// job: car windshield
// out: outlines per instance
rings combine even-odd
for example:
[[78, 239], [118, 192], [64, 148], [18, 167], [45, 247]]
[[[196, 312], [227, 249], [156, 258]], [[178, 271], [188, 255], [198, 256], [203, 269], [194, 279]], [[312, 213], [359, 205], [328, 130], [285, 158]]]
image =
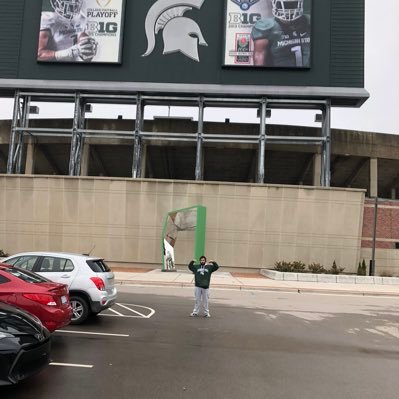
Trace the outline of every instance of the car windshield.
[[12, 275], [28, 283], [43, 283], [51, 281], [37, 274], [24, 270], [16, 268], [12, 267], [14, 268], [8, 268], [4, 269], [4, 272]]
[[110, 272], [111, 270], [109, 266], [101, 259], [96, 259], [98, 260], [87, 260], [87, 263], [93, 272], [98, 273]]

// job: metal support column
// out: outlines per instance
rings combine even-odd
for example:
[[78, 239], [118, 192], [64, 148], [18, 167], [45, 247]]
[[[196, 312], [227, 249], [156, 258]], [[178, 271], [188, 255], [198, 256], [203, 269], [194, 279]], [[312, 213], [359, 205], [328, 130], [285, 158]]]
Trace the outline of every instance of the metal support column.
[[84, 105], [79, 92], [75, 94], [75, 104], [73, 124], [72, 129], [71, 150], [70, 154], [69, 173], [70, 176], [79, 176], [80, 172], [81, 156], [82, 153], [83, 135], [80, 131], [82, 127], [82, 115], [84, 115]]
[[19, 90], [16, 90], [14, 97], [14, 101], [13, 118], [12, 122], [10, 140], [9, 147], [9, 151], [7, 165], [7, 173], [10, 174], [14, 173], [15, 171], [16, 149], [17, 135], [18, 134], [17, 129], [19, 125], [20, 115], [21, 114], [20, 107], [20, 100], [21, 98]]
[[203, 180], [203, 143], [204, 111], [204, 100], [202, 96], [199, 100], [199, 106], [198, 123], [197, 138], [196, 159], [195, 176], [195, 180], [199, 181]]
[[[22, 171], [22, 161], [24, 152], [25, 142], [25, 136], [27, 132], [23, 130], [20, 130], [18, 135], [19, 141], [16, 149], [15, 173], [20, 174]], [[22, 104], [21, 117], [20, 124], [22, 128], [28, 128], [29, 122], [29, 112], [31, 97], [27, 96], [22, 98]]]
[[321, 182], [321, 186], [330, 187], [331, 175], [331, 102], [326, 100], [326, 104], [323, 110], [322, 135], [325, 139], [325, 141], [322, 146], [322, 165]]
[[84, 145], [85, 137], [82, 131], [85, 127], [85, 119], [86, 105], [86, 101], [81, 100], [80, 102], [79, 121], [78, 120], [79, 127], [79, 131], [77, 136], [78, 138], [78, 144], [76, 154], [76, 176], [80, 176], [81, 174], [81, 168], [82, 160]]
[[137, 98], [136, 113], [135, 127], [134, 138], [134, 151], [133, 155], [132, 178], [141, 178], [141, 162], [143, 141], [141, 135], [142, 130], [143, 126], [144, 116], [144, 102], [140, 94]]
[[257, 179], [257, 183], [263, 184], [265, 176], [265, 159], [266, 137], [266, 117], [267, 101], [266, 99], [262, 99], [260, 110], [260, 132], [259, 137], [258, 160], [258, 166]]

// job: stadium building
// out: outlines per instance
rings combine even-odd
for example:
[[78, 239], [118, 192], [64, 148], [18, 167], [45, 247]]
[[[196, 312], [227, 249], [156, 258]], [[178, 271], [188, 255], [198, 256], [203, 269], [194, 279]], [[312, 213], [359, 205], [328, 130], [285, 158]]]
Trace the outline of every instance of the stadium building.
[[[330, 129], [331, 107], [360, 107], [369, 96], [364, 87], [364, 0], [298, 1], [294, 10], [278, 10], [274, 1], [248, 2], [204, 0], [133, 2], [115, 0], [111, 3], [92, 0], [73, 1], [74, 7], [57, 9], [52, 2], [15, 0], [6, 4], [0, 19], [0, 30], [6, 30], [11, 42], [0, 42], [0, 50], [7, 55], [0, 60], [0, 96], [14, 98], [13, 120], [0, 123], [0, 247], [11, 253], [27, 250], [94, 251], [115, 265], [159, 265], [162, 253], [161, 228], [168, 211], [200, 204], [207, 208], [206, 253], [225, 267], [245, 270], [272, 267], [277, 260], [315, 262], [330, 267], [334, 261], [347, 272], [355, 272], [360, 261], [371, 262], [371, 273], [397, 274], [399, 265], [396, 249], [399, 233], [395, 230], [397, 189], [399, 185], [395, 136]], [[267, 123], [267, 115], [275, 109], [314, 110], [321, 128], [274, 126]], [[259, 110], [259, 124], [206, 123], [203, 112], [209, 107]], [[146, 106], [197, 107], [198, 120], [165, 118], [145, 119]], [[88, 119], [87, 115], [95, 104], [130, 105], [134, 110], [134, 119]], [[71, 120], [29, 118], [40, 103], [68, 103], [73, 109]], [[193, 257], [191, 232], [182, 232], [176, 245], [176, 264], [184, 264]]]

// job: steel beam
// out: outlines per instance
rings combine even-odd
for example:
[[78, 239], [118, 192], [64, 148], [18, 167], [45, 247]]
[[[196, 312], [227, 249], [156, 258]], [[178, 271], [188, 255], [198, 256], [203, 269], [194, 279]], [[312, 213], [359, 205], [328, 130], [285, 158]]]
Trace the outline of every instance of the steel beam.
[[203, 133], [204, 125], [204, 102], [202, 96], [198, 102], [199, 112], [198, 117], [197, 138], [196, 157], [195, 176], [195, 180], [199, 181], [203, 179], [203, 151], [204, 131]]
[[136, 118], [135, 122], [133, 158], [132, 173], [132, 178], [141, 178], [141, 159], [143, 143], [141, 132], [142, 132], [144, 117], [144, 109], [145, 105], [144, 101], [139, 94], [137, 99], [136, 114]]
[[[15, 173], [20, 174], [22, 171], [22, 162], [24, 151], [24, 147], [25, 141], [24, 139], [26, 132], [25, 130], [19, 132], [19, 142], [17, 146], [16, 152], [16, 156]], [[21, 125], [24, 129], [29, 127], [29, 114], [30, 100], [30, 96], [25, 96], [27, 97], [23, 97], [22, 101], [21, 122], [20, 120]]]
[[[285, 96], [279, 91], [271, 91], [271, 97], [254, 89], [250, 95], [233, 91], [225, 95], [204, 91], [205, 95], [201, 97], [191, 95], [196, 91], [178, 92], [172, 90], [168, 92], [159, 91], [152, 95], [142, 95], [139, 90], [107, 90], [92, 92], [90, 90], [76, 91], [65, 86], [63, 92], [57, 93], [38, 88], [30, 87], [15, 93], [14, 104], [14, 111], [7, 166], [7, 173], [14, 173], [22, 169], [23, 137], [28, 127], [28, 99], [32, 98], [36, 101], [75, 101], [75, 106], [72, 129], [29, 128], [29, 135], [40, 136], [71, 137], [71, 150], [69, 168], [69, 175], [76, 176], [80, 174], [81, 155], [85, 138], [133, 140], [134, 148], [132, 171], [133, 178], [141, 177], [142, 154], [144, 141], [196, 143], [196, 159], [195, 180], [203, 180], [203, 143], [237, 144], [258, 145], [257, 183], [263, 183], [265, 179], [265, 161], [266, 143], [274, 144], [303, 145], [318, 145], [322, 147], [322, 170], [321, 185], [330, 186], [331, 165], [331, 100], [313, 94], [307, 98], [302, 89], [298, 96], [293, 94]], [[266, 131], [266, 107], [293, 109], [321, 109], [323, 113], [322, 133], [320, 137], [277, 136], [267, 136]], [[204, 134], [204, 107], [261, 108], [259, 135], [208, 134]], [[198, 106], [199, 112], [197, 133], [143, 132], [145, 105], [156, 103], [164, 105]], [[108, 102], [118, 104], [136, 104], [136, 118], [134, 131], [100, 130], [86, 129], [84, 124], [85, 114], [84, 104], [88, 102]]]
[[266, 117], [267, 101], [266, 99], [262, 99], [260, 111], [260, 132], [259, 136], [258, 157], [258, 164], [257, 183], [263, 184], [265, 176], [265, 160], [266, 138]]
[[69, 168], [69, 176], [78, 176], [80, 173], [80, 160], [82, 144], [83, 136], [79, 131], [82, 125], [82, 120], [84, 113], [84, 105], [79, 92], [75, 93], [75, 104], [72, 131], [71, 146]]
[[331, 105], [329, 101], [327, 101], [322, 111], [323, 112], [322, 131], [322, 136], [324, 140], [322, 148], [322, 162], [321, 185], [325, 187], [330, 187], [331, 177]]
[[18, 127], [19, 115], [20, 111], [19, 106], [20, 108], [20, 93], [17, 89], [15, 92], [14, 101], [13, 117], [11, 129], [9, 148], [9, 152], [7, 166], [7, 173], [10, 174], [14, 173], [15, 167], [14, 158], [15, 160], [15, 154], [17, 134], [16, 128]]

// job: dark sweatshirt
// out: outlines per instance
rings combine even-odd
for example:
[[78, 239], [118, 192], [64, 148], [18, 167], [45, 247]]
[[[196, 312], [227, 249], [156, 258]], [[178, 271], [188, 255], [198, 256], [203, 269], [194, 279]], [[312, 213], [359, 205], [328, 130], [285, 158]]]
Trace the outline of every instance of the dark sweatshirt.
[[191, 261], [188, 266], [188, 268], [192, 271], [195, 276], [195, 286], [201, 288], [208, 289], [210, 284], [211, 274], [219, 268], [218, 264], [216, 262], [212, 262], [209, 264], [205, 264], [203, 267], [199, 264], [194, 264], [194, 261]]

